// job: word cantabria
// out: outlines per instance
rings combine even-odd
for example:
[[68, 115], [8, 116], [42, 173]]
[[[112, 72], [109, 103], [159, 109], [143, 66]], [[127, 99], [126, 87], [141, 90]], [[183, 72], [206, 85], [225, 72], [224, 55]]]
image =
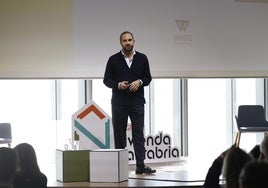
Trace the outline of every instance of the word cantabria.
[[[172, 147], [171, 144], [171, 139], [170, 135], [166, 134], [163, 134], [163, 132], [160, 132], [156, 135], [150, 135], [145, 138], [145, 150], [146, 148], [145, 158], [146, 162], [152, 162], [169, 161], [173, 161], [178, 160], [179, 156], [179, 151], [177, 147]], [[135, 161], [135, 154], [133, 148], [133, 142], [131, 137], [127, 137], [129, 156], [129, 161]]]

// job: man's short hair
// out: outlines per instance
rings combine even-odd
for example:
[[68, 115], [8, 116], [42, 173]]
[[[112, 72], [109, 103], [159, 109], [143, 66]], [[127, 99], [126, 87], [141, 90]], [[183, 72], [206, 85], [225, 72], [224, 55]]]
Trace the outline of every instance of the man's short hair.
[[125, 31], [121, 33], [120, 38], [120, 42], [122, 37], [124, 34], [129, 34], [133, 37], [131, 38], [134, 38], [134, 36], [131, 32], [127, 31]]

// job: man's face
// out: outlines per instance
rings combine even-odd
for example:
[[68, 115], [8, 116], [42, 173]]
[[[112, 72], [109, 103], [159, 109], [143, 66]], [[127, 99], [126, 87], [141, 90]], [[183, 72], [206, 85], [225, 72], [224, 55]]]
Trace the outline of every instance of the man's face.
[[135, 41], [131, 34], [127, 33], [123, 35], [122, 35], [120, 43], [124, 52], [129, 52], [133, 51], [134, 43]]

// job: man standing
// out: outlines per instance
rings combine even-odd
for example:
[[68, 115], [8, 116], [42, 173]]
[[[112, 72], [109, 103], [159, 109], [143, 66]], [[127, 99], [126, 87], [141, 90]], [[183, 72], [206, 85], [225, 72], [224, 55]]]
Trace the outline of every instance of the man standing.
[[145, 144], [144, 131], [144, 106], [145, 102], [144, 93], [144, 86], [148, 86], [152, 79], [147, 56], [135, 50], [134, 49], [135, 40], [132, 33], [128, 31], [124, 31], [120, 36], [120, 43], [122, 47], [121, 51], [111, 56], [108, 61], [106, 67], [103, 82], [107, 87], [112, 88], [112, 97], [111, 101], [112, 107], [112, 120], [114, 133], [115, 149], [124, 149], [126, 146], [126, 131], [128, 123], [128, 117], [130, 118], [132, 127], [132, 136], [136, 162], [136, 174], [149, 174], [157, 172], [144, 164], [145, 154], [145, 149], [144, 142]]

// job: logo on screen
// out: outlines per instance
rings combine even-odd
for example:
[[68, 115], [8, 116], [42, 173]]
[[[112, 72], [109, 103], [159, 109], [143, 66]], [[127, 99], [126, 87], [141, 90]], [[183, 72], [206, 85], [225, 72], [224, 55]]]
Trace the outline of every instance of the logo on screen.
[[180, 31], [181, 32], [185, 32], [189, 23], [189, 21], [187, 20], [176, 20], [176, 23]]
[[189, 27], [188, 29], [189, 24], [189, 20], [176, 20], [176, 24], [178, 28], [178, 33], [174, 35], [174, 39], [175, 43], [182, 44], [190, 44], [192, 41], [192, 36], [190, 32], [189, 31]]

